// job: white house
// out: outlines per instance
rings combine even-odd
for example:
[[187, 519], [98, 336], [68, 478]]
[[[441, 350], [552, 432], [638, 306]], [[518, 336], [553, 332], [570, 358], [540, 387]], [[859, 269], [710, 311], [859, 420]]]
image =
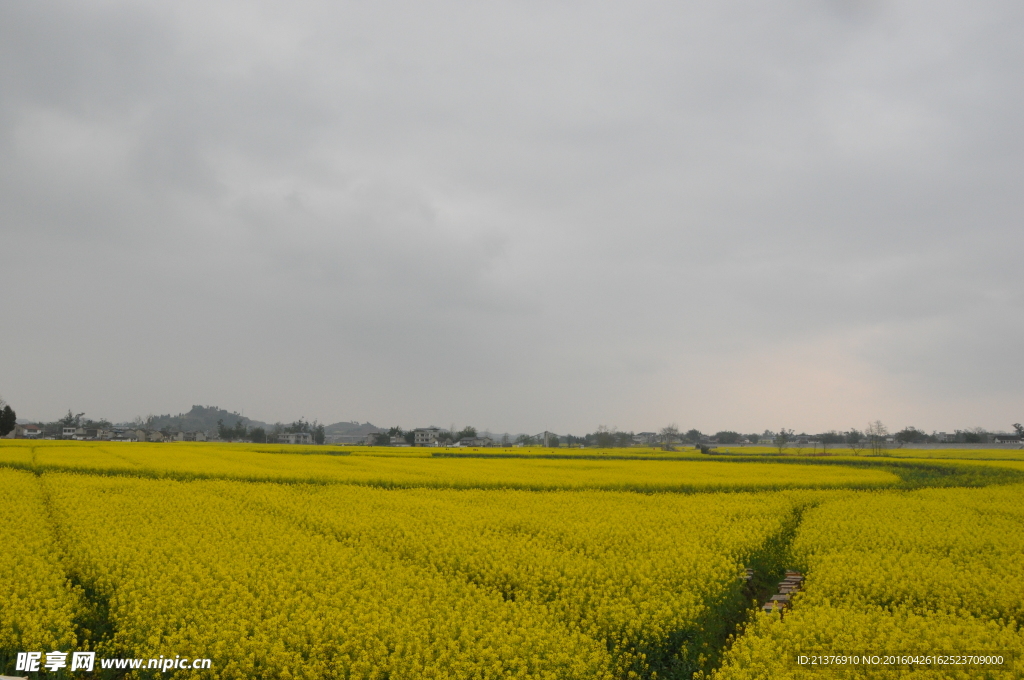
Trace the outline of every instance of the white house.
[[414, 430], [414, 446], [438, 446], [441, 429], [436, 427], [429, 427], [427, 428], [418, 428]]
[[309, 433], [301, 433], [283, 433], [278, 435], [278, 442], [288, 444], [312, 444], [312, 435]]

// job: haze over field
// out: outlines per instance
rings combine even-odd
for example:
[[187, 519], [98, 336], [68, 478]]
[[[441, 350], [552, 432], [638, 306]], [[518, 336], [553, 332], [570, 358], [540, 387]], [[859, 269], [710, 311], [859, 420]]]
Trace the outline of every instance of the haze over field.
[[880, 418], [893, 428], [1007, 427], [1024, 416], [1024, 228], [1024, 132], [1024, 7], [1015, 2], [877, 2], [867, 1], [670, 5], [646, 2], [485, 6], [468, 3], [4, 3], [0, 8], [0, 285], [6, 304], [0, 327], [0, 393], [24, 417], [53, 420], [70, 408], [114, 420], [180, 411], [182, 404], [225, 404], [256, 420], [368, 421], [405, 426], [467, 424], [496, 431], [591, 431], [599, 424], [643, 431], [673, 422], [705, 431], [850, 428]]

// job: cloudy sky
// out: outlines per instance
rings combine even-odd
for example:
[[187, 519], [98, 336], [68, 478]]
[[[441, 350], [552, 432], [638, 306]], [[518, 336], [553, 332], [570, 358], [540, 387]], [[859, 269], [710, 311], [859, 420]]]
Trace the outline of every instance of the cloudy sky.
[[379, 425], [474, 425], [499, 431], [590, 431], [600, 424], [640, 432], [673, 423], [708, 430], [861, 428], [869, 420], [941, 430], [979, 426], [1006, 430], [1024, 418], [1024, 7], [1016, 2], [538, 2], [204, 2], [9, 2], [0, 6], [0, 393], [26, 418], [53, 419], [70, 409], [117, 420], [214, 404], [263, 420], [369, 420]]

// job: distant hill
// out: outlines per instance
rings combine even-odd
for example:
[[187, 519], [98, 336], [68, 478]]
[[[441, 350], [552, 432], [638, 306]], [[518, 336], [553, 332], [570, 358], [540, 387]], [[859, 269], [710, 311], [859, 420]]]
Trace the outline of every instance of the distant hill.
[[[193, 405], [189, 412], [176, 415], [167, 414], [154, 417], [151, 427], [158, 430], [165, 429], [180, 431], [203, 431], [213, 435], [217, 432], [218, 422], [221, 419], [226, 427], [233, 427], [240, 421], [248, 428], [261, 427], [269, 431], [274, 425], [250, 419], [236, 412], [232, 412], [216, 406]], [[338, 422], [325, 427], [325, 434], [329, 436], [364, 437], [382, 430], [370, 423], [348, 422]]]
[[368, 422], [361, 424], [357, 422], [340, 422], [325, 426], [325, 434], [329, 436], [334, 435], [361, 436], [376, 433], [382, 430]]
[[247, 418], [236, 412], [230, 412], [215, 406], [209, 406], [193, 405], [189, 412], [173, 416], [168, 414], [155, 417], [150, 426], [154, 429], [160, 430], [166, 428], [171, 430], [190, 431], [202, 431], [212, 434], [217, 432], [218, 420], [222, 420], [225, 426], [232, 427], [240, 421], [249, 428], [256, 427], [270, 428], [268, 424], [261, 421], [257, 421]]

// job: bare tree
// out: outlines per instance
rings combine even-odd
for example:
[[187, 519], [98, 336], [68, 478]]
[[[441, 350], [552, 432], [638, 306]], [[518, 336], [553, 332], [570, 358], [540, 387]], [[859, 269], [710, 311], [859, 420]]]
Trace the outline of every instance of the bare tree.
[[680, 433], [677, 425], [673, 423], [661, 429], [660, 434], [663, 449], [667, 451], [675, 450], [673, 445], [680, 440]]
[[883, 455], [887, 452], [886, 439], [889, 433], [886, 427], [879, 419], [868, 424], [865, 433], [872, 451], [872, 455]]

